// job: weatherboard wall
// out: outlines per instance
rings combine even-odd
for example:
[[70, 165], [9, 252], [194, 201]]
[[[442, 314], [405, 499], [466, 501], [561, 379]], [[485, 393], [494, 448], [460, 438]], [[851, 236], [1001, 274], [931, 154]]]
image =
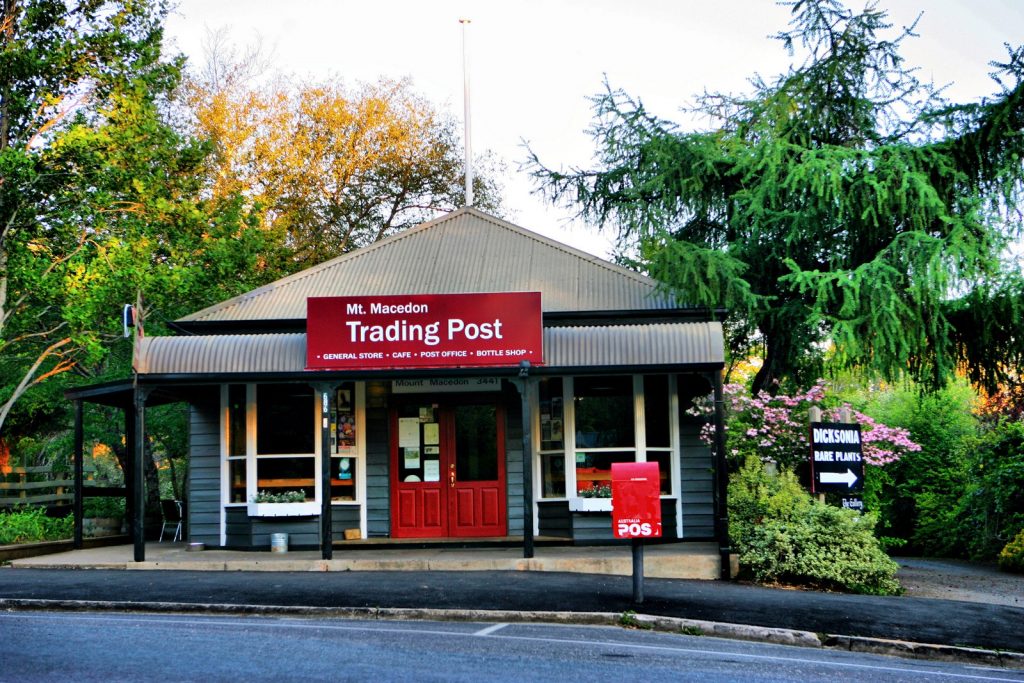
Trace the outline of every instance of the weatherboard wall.
[[202, 542], [210, 546], [220, 546], [221, 504], [221, 482], [219, 393], [215, 389], [207, 396], [191, 403], [190, 416], [189, 449], [190, 457], [188, 472], [187, 539], [192, 542]]

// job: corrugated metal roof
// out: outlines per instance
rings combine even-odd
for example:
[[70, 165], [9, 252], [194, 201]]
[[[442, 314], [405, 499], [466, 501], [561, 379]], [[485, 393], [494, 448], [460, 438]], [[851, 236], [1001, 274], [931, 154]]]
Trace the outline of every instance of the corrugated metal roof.
[[[545, 366], [559, 368], [593, 368], [622, 366], [719, 365], [724, 363], [722, 324], [715, 322], [681, 322], [634, 325], [545, 328], [543, 335]], [[141, 340], [136, 358], [136, 370], [140, 374], [292, 373], [305, 371], [306, 334], [290, 334], [230, 335], [209, 335], [174, 337], [149, 337]]]
[[637, 325], [570, 327], [552, 327], [544, 330], [544, 364], [555, 367], [672, 365], [676, 364], [697, 365], [709, 364], [724, 365], [724, 349], [722, 328], [720, 322], [695, 322], [691, 323], [661, 323]]
[[171, 337], [147, 337], [140, 339], [135, 357], [135, 371], [140, 374], [266, 373], [287, 372], [302, 372], [305, 368], [306, 334], [261, 334], [257, 335], [207, 335]]
[[244, 321], [305, 319], [307, 297], [533, 291], [541, 292], [544, 312], [636, 310], [660, 310], [676, 307], [657, 291], [656, 281], [469, 207], [463, 208], [446, 216], [202, 310], [180, 319], [184, 321]]

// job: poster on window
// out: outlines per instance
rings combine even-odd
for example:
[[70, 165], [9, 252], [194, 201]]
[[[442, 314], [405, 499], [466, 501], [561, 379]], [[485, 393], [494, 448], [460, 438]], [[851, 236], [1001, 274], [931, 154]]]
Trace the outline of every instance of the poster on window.
[[440, 471], [439, 460], [435, 459], [424, 459], [424, 482], [435, 482], [440, 481]]
[[420, 422], [418, 418], [399, 418], [398, 423], [398, 444], [400, 448], [418, 448], [420, 445]]
[[356, 426], [352, 384], [346, 387], [338, 389], [336, 393], [336, 403], [334, 417], [331, 423], [331, 437], [332, 453], [343, 455], [356, 455]]
[[404, 448], [404, 469], [418, 469], [420, 466], [420, 448], [408, 448]]
[[426, 445], [435, 445], [439, 443], [439, 423], [427, 423], [423, 425], [423, 443]]

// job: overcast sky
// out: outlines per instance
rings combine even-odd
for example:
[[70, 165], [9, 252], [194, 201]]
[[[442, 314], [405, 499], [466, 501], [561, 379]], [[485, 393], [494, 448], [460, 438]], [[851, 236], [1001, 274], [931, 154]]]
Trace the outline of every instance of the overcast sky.
[[[507, 161], [509, 174], [503, 181], [511, 221], [600, 256], [608, 256], [611, 239], [570, 221], [570, 211], [544, 205], [518, 167], [527, 155], [521, 143], [528, 142], [547, 166], [587, 165], [594, 147], [585, 132], [592, 117], [587, 97], [601, 91], [604, 76], [614, 88], [622, 88], [660, 116], [671, 119], [702, 90], [743, 92], [752, 73], [773, 76], [787, 67], [788, 57], [778, 42], [768, 37], [787, 25], [788, 9], [764, 0], [519, 0], [512, 2], [439, 0], [181, 0], [168, 23], [167, 36], [173, 47], [201, 63], [206, 31], [228, 27], [234, 40], [243, 45], [259, 38], [272, 51], [279, 71], [313, 78], [339, 77], [348, 83], [409, 76], [418, 92], [463, 118], [462, 17], [472, 20], [468, 28], [473, 151], [491, 150]], [[1006, 56], [1003, 44], [1024, 42], [1024, 0], [879, 0], [897, 26], [908, 24], [921, 12], [917, 38], [907, 43], [904, 53], [911, 65], [921, 67], [921, 77], [950, 85], [949, 97], [963, 102], [993, 93], [988, 63]]]

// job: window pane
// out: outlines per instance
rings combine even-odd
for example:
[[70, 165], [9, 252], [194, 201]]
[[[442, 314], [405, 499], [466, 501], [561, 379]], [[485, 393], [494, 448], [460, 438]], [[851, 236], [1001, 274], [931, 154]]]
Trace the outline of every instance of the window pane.
[[229, 456], [238, 456], [246, 454], [246, 410], [247, 406], [246, 391], [246, 385], [236, 385], [228, 386], [228, 431], [227, 440]]
[[303, 491], [307, 500], [315, 500], [315, 459], [311, 457], [299, 457], [297, 458], [257, 458], [257, 466], [258, 490], [276, 493], [299, 490]]
[[242, 503], [246, 502], [246, 459], [235, 459], [229, 461], [230, 493], [230, 502], [235, 503]]
[[661, 495], [672, 495], [672, 475], [671, 464], [672, 460], [670, 452], [647, 452], [647, 458], [648, 462], [657, 462], [659, 466], [660, 488]]
[[261, 455], [274, 454], [314, 454], [315, 432], [314, 396], [311, 388], [285, 385], [259, 385], [257, 395], [257, 453]]
[[331, 469], [331, 501], [354, 501], [356, 496], [356, 459], [347, 457], [341, 458], [332, 458]]
[[575, 380], [574, 396], [576, 435], [576, 447], [581, 448], [634, 447], [634, 403], [631, 377], [580, 377]]
[[561, 378], [541, 380], [539, 384], [539, 404], [541, 435], [540, 450], [559, 450], [564, 448], [563, 422], [563, 391]]
[[667, 376], [644, 376], [644, 408], [647, 445], [655, 447], [670, 447], [669, 409], [668, 382]]
[[496, 408], [491, 405], [470, 406], [456, 406], [455, 413], [455, 437], [456, 475], [458, 481], [496, 481], [498, 477], [498, 453]]
[[398, 407], [398, 431], [412, 427], [418, 435], [415, 444], [410, 444], [399, 447], [399, 480], [405, 482], [441, 481], [440, 465], [440, 450], [439, 439], [430, 438], [431, 443], [427, 445], [425, 437], [426, 425], [432, 425], [431, 430], [439, 429], [437, 408], [429, 404], [408, 404]]
[[576, 453], [576, 462], [577, 494], [603, 487], [609, 487], [609, 496], [611, 483], [611, 463], [616, 462], [635, 462], [635, 456], [634, 452], [602, 452], [598, 453]]
[[541, 455], [541, 464], [543, 487], [543, 497], [548, 498], [563, 497], [566, 495], [565, 490], [565, 458], [563, 453], [545, 454]]

